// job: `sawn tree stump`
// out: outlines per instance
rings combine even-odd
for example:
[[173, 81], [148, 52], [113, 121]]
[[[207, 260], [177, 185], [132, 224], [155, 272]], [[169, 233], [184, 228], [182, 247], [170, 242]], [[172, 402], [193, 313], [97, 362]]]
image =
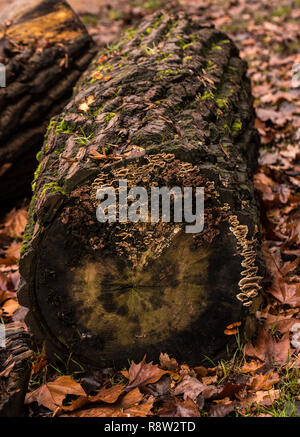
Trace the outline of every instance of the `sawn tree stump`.
[[[79, 77], [88, 65], [94, 54], [92, 41], [76, 14], [64, 0], [17, 0], [0, 14], [0, 144], [0, 181], [1, 187], [0, 200], [2, 205], [8, 200], [14, 200], [30, 193], [30, 184], [36, 164], [35, 154], [40, 150], [47, 125], [51, 116], [60, 112], [72, 94], [72, 89]], [[6, 72], [6, 79], [3, 72], [4, 68]]]
[[[160, 352], [165, 352], [179, 360], [196, 365], [206, 355], [213, 359], [223, 354], [230, 338], [223, 333], [229, 323], [242, 321], [249, 338], [256, 329], [251, 316], [259, 304], [262, 270], [259, 248], [259, 221], [252, 181], [257, 156], [258, 136], [253, 126], [254, 114], [249, 80], [246, 76], [246, 65], [231, 40], [212, 26], [193, 21], [184, 15], [172, 16], [157, 14], [146, 19], [136, 31], [129, 31], [118, 45], [98, 54], [78, 87], [76, 94], [61, 114], [50, 123], [41, 154], [41, 163], [37, 171], [20, 266], [22, 281], [19, 294], [21, 304], [30, 308], [27, 321], [35, 335], [44, 340], [49, 354], [70, 357], [76, 361], [98, 367], [124, 364], [129, 359], [139, 360], [146, 352], [149, 359], [157, 359]], [[186, 234], [183, 223], [101, 223], [96, 220], [97, 189], [104, 185], [118, 186], [118, 179], [127, 179], [128, 186], [205, 187], [205, 229], [197, 234]]]

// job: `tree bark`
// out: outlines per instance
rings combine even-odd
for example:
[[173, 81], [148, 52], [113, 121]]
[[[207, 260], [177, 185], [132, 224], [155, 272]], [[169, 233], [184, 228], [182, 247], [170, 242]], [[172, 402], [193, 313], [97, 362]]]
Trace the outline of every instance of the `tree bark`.
[[[252, 181], [257, 156], [258, 136], [253, 126], [254, 114], [249, 80], [246, 76], [246, 65], [231, 40], [212, 26], [193, 21], [185, 15], [171, 16], [156, 14], [143, 21], [137, 32], [129, 31], [118, 45], [99, 54], [84, 75], [76, 94], [60, 115], [50, 124], [42, 150], [20, 264], [22, 279], [19, 295], [22, 305], [29, 307], [28, 323], [40, 340], [45, 340], [48, 353], [68, 356], [83, 363], [98, 367], [125, 364], [128, 358], [139, 360], [146, 352], [149, 359], [157, 359], [160, 352], [166, 352], [178, 359], [193, 364], [199, 363], [204, 356], [215, 358], [224, 354], [230, 337], [223, 334], [227, 325], [241, 320], [250, 338], [255, 330], [252, 314], [260, 304], [261, 274], [263, 270], [259, 249], [259, 219]], [[118, 179], [127, 179], [129, 189], [135, 186], [200, 187], [205, 189], [205, 229], [197, 234], [186, 234], [184, 223], [99, 223], [96, 218], [96, 190], [103, 185], [118, 187]]]
[[5, 66], [6, 74], [6, 88], [4, 84], [3, 72], [1, 76], [0, 101], [0, 180], [1, 188], [0, 201], [4, 202], [30, 194], [30, 185], [36, 165], [35, 155], [40, 150], [47, 125], [51, 116], [60, 112], [71, 96], [73, 87], [81, 74], [88, 65], [94, 54], [93, 43], [86, 30], [75, 13], [64, 0], [17, 0], [0, 14], [0, 63]]
[[6, 326], [6, 347], [0, 349], [0, 417], [16, 417], [24, 415], [24, 399], [27, 391], [31, 370], [31, 356], [32, 356], [30, 336], [24, 329], [21, 323], [14, 322]]

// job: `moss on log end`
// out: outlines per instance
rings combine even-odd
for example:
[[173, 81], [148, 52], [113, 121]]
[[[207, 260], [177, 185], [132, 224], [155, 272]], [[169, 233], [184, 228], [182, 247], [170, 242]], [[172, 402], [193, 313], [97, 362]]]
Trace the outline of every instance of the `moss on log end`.
[[47, 125], [51, 117], [59, 112], [71, 96], [73, 87], [80, 76], [89, 63], [94, 54], [92, 41], [76, 14], [64, 0], [49, 1], [45, 0], [17, 0], [0, 14], [0, 63], [5, 66], [6, 74], [6, 87], [0, 88], [0, 173], [1, 191], [0, 198], [1, 202], [14, 199], [30, 193], [30, 184], [36, 164], [36, 153], [40, 150]]
[[[157, 359], [160, 352], [166, 352], [182, 361], [198, 364], [204, 356], [215, 358], [225, 353], [229, 339], [224, 334], [225, 327], [232, 322], [242, 321], [248, 336], [254, 335], [255, 326], [251, 315], [260, 304], [261, 279], [263, 270], [259, 248], [260, 239], [258, 214], [252, 182], [252, 175], [256, 164], [258, 136], [253, 126], [254, 114], [249, 80], [246, 76], [246, 65], [231, 40], [212, 26], [204, 26], [183, 14], [170, 16], [159, 13], [147, 18], [136, 31], [129, 31], [117, 45], [98, 54], [78, 86], [76, 94], [61, 114], [51, 121], [41, 153], [41, 161], [34, 182], [34, 191], [20, 265], [22, 281], [19, 293], [20, 302], [31, 309], [27, 320], [35, 335], [46, 342], [47, 353], [71, 357], [82, 363], [97, 367], [124, 364], [129, 359], [140, 359], [146, 352], [149, 359]], [[109, 185], [117, 187], [119, 179], [127, 179], [128, 187], [142, 186], [149, 190], [151, 186], [205, 187], [205, 229], [199, 234], [186, 234], [183, 223], [99, 223], [96, 218], [97, 199], [95, 193], [99, 187]]]

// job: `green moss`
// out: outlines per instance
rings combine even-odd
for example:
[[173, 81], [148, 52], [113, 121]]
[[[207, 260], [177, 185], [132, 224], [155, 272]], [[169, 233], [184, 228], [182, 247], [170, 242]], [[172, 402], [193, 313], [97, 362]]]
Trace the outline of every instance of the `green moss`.
[[95, 26], [97, 25], [99, 21], [97, 17], [91, 14], [85, 14], [81, 16], [81, 19], [84, 25], [87, 26]]
[[213, 62], [214, 61], [208, 60], [206, 66], [206, 67], [208, 70], [212, 70], [216, 69], [217, 65]]
[[203, 95], [204, 96], [198, 96], [198, 98], [197, 99], [201, 101], [209, 100], [213, 100], [215, 96], [214, 95], [212, 92], [205, 91]]
[[189, 37], [189, 40], [188, 40], [184, 38], [182, 40], [178, 35], [177, 38], [178, 38], [177, 45], [183, 50], [185, 50], [192, 45], [193, 45], [196, 40], [196, 36], [195, 34], [191, 34]]
[[242, 129], [242, 122], [239, 120], [235, 120], [232, 125], [231, 130], [232, 134], [235, 135]]
[[23, 236], [22, 246], [20, 252], [21, 255], [25, 252], [32, 238], [35, 226], [35, 222], [33, 218], [34, 208], [36, 201], [36, 195], [33, 195], [29, 208], [28, 213], [28, 220]]
[[141, 47], [145, 52], [148, 56], [150, 56], [158, 54], [161, 51], [155, 46], [154, 42], [152, 47], [146, 46], [141, 46]]
[[93, 110], [91, 114], [92, 115], [96, 118], [98, 116], [102, 109], [104, 105], [103, 103], [101, 106]]
[[286, 17], [290, 15], [291, 11], [291, 6], [286, 4], [283, 4], [273, 11], [272, 12], [272, 16], [275, 17]]
[[219, 109], [223, 109], [226, 108], [227, 110], [228, 106], [228, 100], [225, 98], [217, 98], [216, 101], [216, 103]]
[[35, 191], [36, 185], [36, 181], [39, 175], [41, 168], [41, 164], [40, 162], [37, 168], [34, 173], [34, 178], [31, 186], [32, 188], [33, 194]]
[[57, 125], [55, 129], [55, 134], [62, 133], [68, 134], [72, 132], [70, 128], [63, 118]]
[[59, 186], [57, 182], [52, 182], [50, 183], [46, 183], [43, 187], [43, 189], [41, 193], [42, 197], [49, 189], [51, 193], [60, 193], [64, 195], [66, 194], [66, 193], [61, 186]]
[[39, 151], [36, 155], [36, 158], [39, 163], [41, 160], [41, 153], [43, 152]]
[[154, 62], [156, 63], [167, 62], [167, 60], [171, 57], [175, 55], [172, 53], [161, 53], [159, 59]]
[[108, 122], [117, 115], [115, 114], [117, 113], [112, 112], [107, 116], [105, 117], [105, 121]]
[[162, 79], [168, 76], [180, 74], [180, 70], [172, 69], [170, 68], [162, 71], [159, 71], [157, 74], [158, 79]]

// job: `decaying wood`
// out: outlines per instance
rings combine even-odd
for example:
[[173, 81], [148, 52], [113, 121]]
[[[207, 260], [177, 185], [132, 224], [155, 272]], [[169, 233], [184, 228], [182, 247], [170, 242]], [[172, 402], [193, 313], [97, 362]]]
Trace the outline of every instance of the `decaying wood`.
[[[0, 14], [0, 63], [4, 65], [6, 70], [6, 87], [0, 88], [0, 181], [1, 187], [0, 202], [30, 193], [30, 184], [33, 178], [33, 172], [36, 165], [36, 153], [40, 150], [45, 130], [51, 116], [58, 114], [70, 97], [74, 86], [80, 75], [88, 65], [93, 55], [93, 44], [86, 30], [75, 13], [64, 0], [17, 0]], [[2, 74], [1, 86], [4, 80]]]
[[[157, 14], [145, 20], [136, 32], [130, 31], [118, 45], [98, 54], [83, 78], [74, 97], [62, 113], [50, 123], [41, 154], [41, 164], [38, 168], [20, 265], [22, 282], [18, 296], [22, 304], [30, 308], [27, 321], [35, 335], [46, 342], [47, 352], [95, 366], [108, 366], [126, 363], [128, 358], [139, 360], [146, 352], [149, 359], [157, 359], [159, 352], [166, 352], [182, 361], [197, 364], [205, 355], [214, 358], [225, 352], [229, 337], [223, 334], [226, 326], [233, 322], [242, 322], [249, 338], [255, 330], [251, 315], [260, 304], [262, 266], [259, 249], [259, 222], [252, 181], [252, 176], [256, 163], [258, 136], [253, 126], [254, 115], [249, 81], [246, 76], [246, 64], [239, 57], [237, 49], [228, 37], [213, 27], [193, 21], [184, 15], [172, 16]], [[119, 179], [127, 179], [129, 188], [134, 186], [205, 187], [205, 225], [202, 233], [186, 234], [181, 223], [99, 223], [96, 218], [96, 190], [103, 185], [117, 186]]]
[[15, 322], [6, 325], [6, 341], [5, 348], [0, 348], [0, 417], [15, 417], [22, 416], [24, 412], [24, 399], [27, 391], [31, 370], [31, 357], [32, 355], [30, 337], [20, 322]]

